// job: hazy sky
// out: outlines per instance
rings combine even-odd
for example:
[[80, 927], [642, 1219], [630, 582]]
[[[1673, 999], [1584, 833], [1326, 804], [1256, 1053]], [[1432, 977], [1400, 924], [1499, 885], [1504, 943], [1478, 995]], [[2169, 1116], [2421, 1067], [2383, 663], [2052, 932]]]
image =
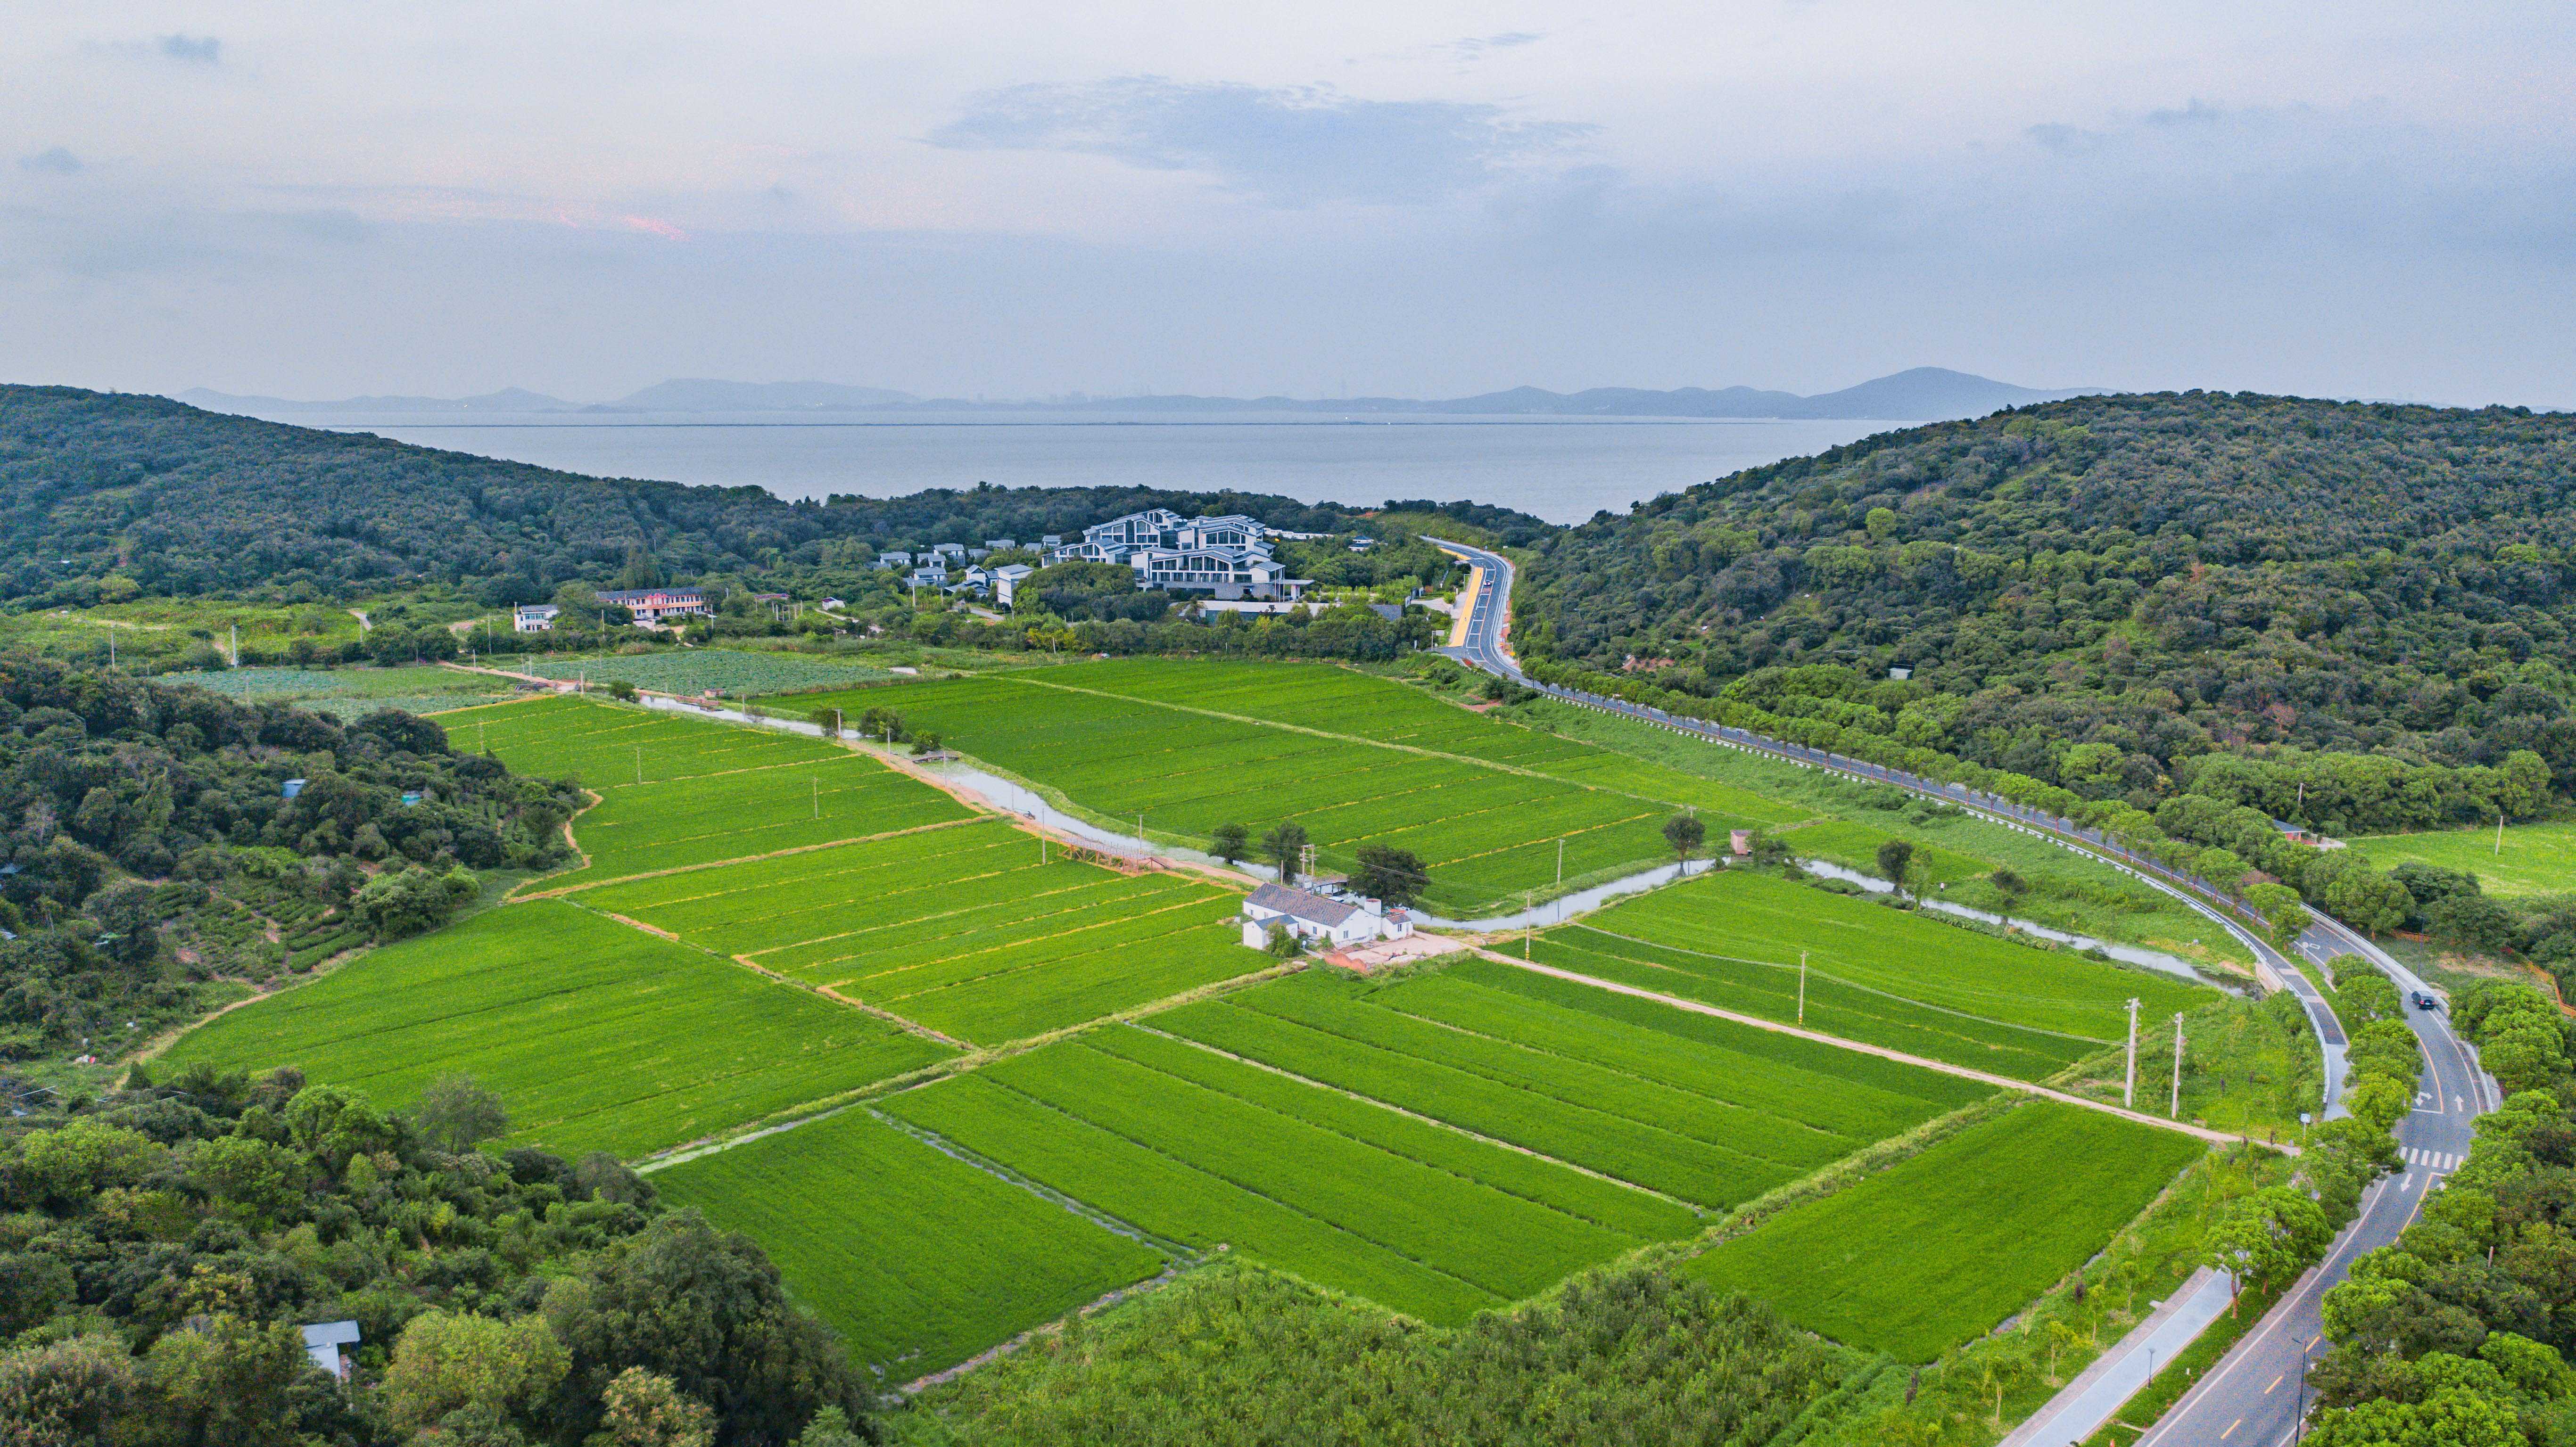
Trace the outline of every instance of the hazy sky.
[[258, 0], [192, 4], [17, 5], [0, 56], [0, 380], [318, 396], [530, 387], [580, 399], [614, 396], [665, 377], [816, 378], [954, 395], [1151, 391], [1450, 394], [1516, 385], [1757, 385], [1820, 391], [1914, 364], [1948, 365], [2034, 385], [2195, 386], [2576, 407], [2576, 6], [2340, 3], [1536, 3], [912, 4]]

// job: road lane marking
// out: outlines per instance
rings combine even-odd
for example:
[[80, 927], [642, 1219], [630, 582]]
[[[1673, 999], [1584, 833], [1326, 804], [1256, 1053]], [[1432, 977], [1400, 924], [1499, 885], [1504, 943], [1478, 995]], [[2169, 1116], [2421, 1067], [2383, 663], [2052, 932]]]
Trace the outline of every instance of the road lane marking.
[[2242, 1424], [2243, 1419], [2240, 1417], [2230, 1424], [2228, 1428], [2220, 1434], [2220, 1440], [2224, 1441], [2228, 1437]]
[[2285, 1372], [2278, 1376], [2274, 1380], [2265, 1390], [2265, 1395], [2269, 1395], [2273, 1391], [2286, 1379], [2287, 1375]]

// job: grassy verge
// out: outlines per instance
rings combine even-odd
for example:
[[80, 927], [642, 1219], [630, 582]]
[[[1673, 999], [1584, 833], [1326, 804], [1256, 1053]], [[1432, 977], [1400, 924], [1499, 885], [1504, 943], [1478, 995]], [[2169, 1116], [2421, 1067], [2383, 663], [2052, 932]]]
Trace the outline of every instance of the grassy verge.
[[[2298, 1114], [2320, 1110], [2323, 1086], [2323, 1058], [2295, 996], [2285, 992], [2263, 1000], [2228, 998], [2195, 1008], [2185, 1016], [2181, 1118], [2201, 1126], [2266, 1140], [2293, 1138], [2299, 1133]], [[2170, 1110], [2174, 1045], [2171, 1020], [2141, 1020], [2136, 1107], [2160, 1115]], [[2121, 1101], [2124, 1057], [2116, 1049], [2088, 1059], [2058, 1087], [2111, 1105]]]

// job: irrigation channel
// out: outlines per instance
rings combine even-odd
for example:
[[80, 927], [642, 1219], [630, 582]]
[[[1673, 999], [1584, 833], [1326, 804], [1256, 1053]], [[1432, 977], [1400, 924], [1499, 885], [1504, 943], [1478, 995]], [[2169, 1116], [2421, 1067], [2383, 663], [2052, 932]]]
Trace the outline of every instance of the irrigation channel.
[[[2338, 1113], [2346, 1037], [2323, 992], [2287, 957], [2229, 914], [2244, 907], [2203, 880], [2174, 872], [2084, 825], [1958, 785], [1621, 700], [1539, 682], [1523, 672], [1506, 644], [1513, 563], [1486, 548], [1431, 539], [1477, 569], [1473, 595], [1447, 655], [1564, 701], [1800, 765], [1893, 786], [1961, 807], [2103, 861], [2184, 902], [2253, 948], [2260, 982], [2297, 993], [2326, 1056], [2328, 1114]], [[2375, 1185], [2329, 1252], [2134, 1445], [2138, 1447], [2192, 1447], [2221, 1442], [2267, 1447], [2288, 1441], [2301, 1430], [2302, 1383], [2322, 1339], [2321, 1297], [2344, 1279], [2355, 1256], [2395, 1241], [2444, 1173], [2421, 1164]], [[2409, 1162], [2460, 1161], [2470, 1150], [2474, 1117], [2496, 1107], [2499, 1088], [2451, 1030], [2445, 1010], [2405, 1011], [2428, 1066], [2416, 1107], [2396, 1130]], [[2354, 929], [2319, 912], [2296, 946], [2323, 970], [2336, 955], [2355, 954], [2389, 975], [2403, 992], [2447, 998]], [[2062, 1394], [2033, 1417], [2047, 1420], [2050, 1438], [2082, 1439], [2102, 1425], [2065, 1415], [2072, 1403]], [[2101, 1421], [2118, 1409], [2114, 1401], [2101, 1409]]]

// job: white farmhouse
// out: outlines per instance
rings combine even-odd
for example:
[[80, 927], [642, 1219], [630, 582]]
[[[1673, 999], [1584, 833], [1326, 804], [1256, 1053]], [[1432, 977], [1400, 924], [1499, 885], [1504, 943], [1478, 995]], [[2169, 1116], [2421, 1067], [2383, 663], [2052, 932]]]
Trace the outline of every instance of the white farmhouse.
[[1260, 885], [1246, 900], [1243, 909], [1243, 940], [1248, 947], [1264, 948], [1273, 924], [1293, 935], [1315, 941], [1329, 948], [1406, 937], [1414, 930], [1404, 910], [1386, 911], [1377, 901], [1359, 898], [1335, 900], [1275, 883]]
[[1013, 606], [1016, 589], [1020, 582], [1033, 574], [1036, 570], [1025, 564], [1009, 564], [991, 570], [991, 585], [995, 601], [1001, 606], [1007, 608]]

